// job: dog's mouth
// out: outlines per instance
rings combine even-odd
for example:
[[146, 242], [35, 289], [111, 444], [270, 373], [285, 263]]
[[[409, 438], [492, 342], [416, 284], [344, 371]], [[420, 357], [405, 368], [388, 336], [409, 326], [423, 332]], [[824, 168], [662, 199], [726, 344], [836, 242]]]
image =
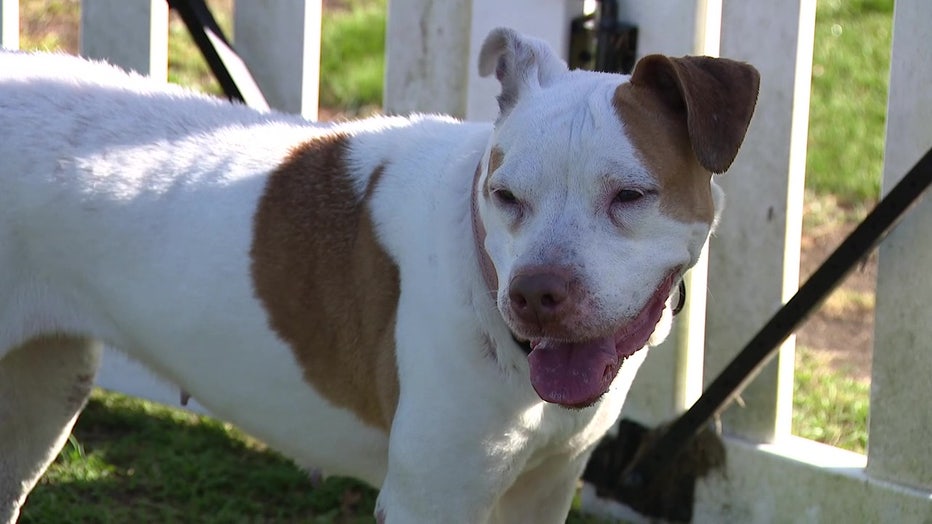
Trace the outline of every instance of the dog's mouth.
[[572, 408], [583, 408], [591, 405], [601, 398], [608, 390], [625, 360], [646, 345], [662, 315], [673, 286], [679, 277], [679, 271], [674, 271], [665, 279], [635, 318], [618, 328], [613, 334], [598, 338], [573, 342], [544, 338], [531, 340], [528, 358], [530, 369], [530, 379], [533, 387], [542, 400]]

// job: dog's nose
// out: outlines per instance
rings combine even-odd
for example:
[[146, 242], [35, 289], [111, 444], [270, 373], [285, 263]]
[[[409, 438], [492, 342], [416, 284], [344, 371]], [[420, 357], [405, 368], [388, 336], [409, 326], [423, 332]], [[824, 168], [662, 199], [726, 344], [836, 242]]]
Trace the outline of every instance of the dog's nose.
[[509, 295], [513, 311], [522, 321], [538, 325], [542, 325], [558, 317], [566, 304], [569, 293], [569, 281], [563, 276], [550, 272], [541, 272], [517, 275], [512, 281], [509, 290]]

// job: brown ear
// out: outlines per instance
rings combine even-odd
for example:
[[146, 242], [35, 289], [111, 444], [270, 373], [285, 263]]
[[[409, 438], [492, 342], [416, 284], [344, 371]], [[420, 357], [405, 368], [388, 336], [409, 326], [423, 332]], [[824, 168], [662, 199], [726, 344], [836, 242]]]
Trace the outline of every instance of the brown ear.
[[631, 85], [655, 90], [671, 110], [685, 113], [690, 142], [697, 159], [704, 168], [714, 173], [722, 173], [731, 165], [744, 138], [756, 104], [759, 85], [759, 73], [754, 67], [748, 64], [727, 59], [707, 57], [690, 57], [674, 58], [661, 55], [649, 55], [638, 61], [630, 80]]

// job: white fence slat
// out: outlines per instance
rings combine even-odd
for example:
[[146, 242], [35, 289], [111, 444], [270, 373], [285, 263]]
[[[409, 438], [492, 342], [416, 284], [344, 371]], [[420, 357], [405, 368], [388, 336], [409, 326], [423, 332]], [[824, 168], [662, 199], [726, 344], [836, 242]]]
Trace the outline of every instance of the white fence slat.
[[167, 79], [168, 6], [166, 0], [81, 0], [80, 50], [82, 55], [90, 58], [103, 59], [127, 69], [136, 71], [162, 81]]
[[0, 0], [0, 48], [11, 49], [19, 49], [19, 0]]
[[[880, 247], [876, 301], [876, 314], [870, 407], [868, 470], [872, 475], [898, 482], [932, 489], [932, 446], [929, 439], [932, 417], [932, 317], [929, 304], [932, 293], [932, 279], [927, 275], [932, 264], [932, 197], [926, 195], [922, 202], [911, 210]], [[932, 145], [932, 57], [927, 43], [932, 19], [932, 3], [927, 0], [897, 0], [895, 7], [890, 83], [889, 87], [883, 185], [886, 193]]]
[[234, 19], [234, 47], [246, 64], [271, 107], [282, 111], [300, 114], [309, 119], [316, 121], [318, 114], [320, 46], [322, 0], [251, 0], [236, 3]]
[[395, 0], [389, 3], [386, 44], [386, 74], [383, 103], [387, 113], [430, 112], [447, 114], [472, 120], [495, 120], [498, 110], [495, 98], [500, 88], [494, 79], [481, 79], [478, 75], [476, 60], [483, 41], [490, 30], [500, 26], [509, 26], [523, 33], [535, 35], [548, 41], [557, 53], [565, 57], [568, 53], [570, 19], [582, 13], [584, 2], [577, 0], [511, 0], [505, 9], [499, 0], [453, 0], [446, 2], [431, 0]]
[[727, 463], [724, 470], [710, 475], [697, 483], [693, 523], [810, 523], [814, 524], [851, 523], [928, 523], [932, 517], [932, 494], [877, 479], [863, 473], [865, 456], [796, 437], [787, 437], [776, 445], [767, 444], [757, 445], [739, 439], [725, 438]]
[[637, 52], [639, 57], [655, 53], [677, 56], [688, 54], [716, 54], [718, 37], [717, 30], [721, 16], [721, 0], [632, 0], [619, 2], [619, 20], [638, 25]]
[[386, 67], [383, 100], [384, 111], [393, 114], [404, 114], [416, 111], [448, 114], [463, 118], [466, 112], [467, 71], [475, 58], [470, 55], [469, 34], [471, 0], [454, 0], [439, 2], [432, 0], [393, 0], [388, 3], [386, 35]]
[[[731, 171], [719, 179], [727, 196], [722, 222], [711, 242], [706, 354], [706, 379], [714, 377], [749, 339], [797, 288], [811, 67], [816, 1], [776, 2], [769, 0], [726, 1], [723, 6], [721, 56], [749, 61], [760, 70], [762, 78], [758, 105], [747, 136]], [[745, 408], [734, 406], [724, 414], [723, 421], [727, 430], [758, 441], [769, 441], [790, 431], [794, 340], [790, 338], [775, 361], [768, 366], [742, 396]]]

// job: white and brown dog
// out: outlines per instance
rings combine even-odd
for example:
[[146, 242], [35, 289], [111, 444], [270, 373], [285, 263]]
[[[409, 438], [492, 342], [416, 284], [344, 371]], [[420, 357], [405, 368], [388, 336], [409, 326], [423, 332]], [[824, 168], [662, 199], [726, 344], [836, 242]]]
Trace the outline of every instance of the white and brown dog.
[[196, 398], [219, 417], [235, 423], [302, 465], [359, 478], [381, 488], [377, 514], [386, 522], [561, 522], [566, 516], [578, 477], [594, 445], [616, 420], [645, 350], [669, 332], [669, 299], [683, 273], [695, 263], [717, 217], [719, 191], [710, 176], [728, 169], [743, 139], [757, 99], [758, 73], [746, 64], [717, 58], [648, 56], [639, 62], [632, 77], [571, 70], [543, 43], [501, 28], [490, 34], [479, 57], [480, 71], [501, 81], [500, 116], [495, 124], [461, 122], [441, 117], [379, 118], [324, 127], [282, 114], [260, 112], [125, 73], [113, 67], [61, 55], [0, 53], [0, 522], [14, 521], [27, 494], [62, 445], [92, 386], [102, 343], [119, 348]]

